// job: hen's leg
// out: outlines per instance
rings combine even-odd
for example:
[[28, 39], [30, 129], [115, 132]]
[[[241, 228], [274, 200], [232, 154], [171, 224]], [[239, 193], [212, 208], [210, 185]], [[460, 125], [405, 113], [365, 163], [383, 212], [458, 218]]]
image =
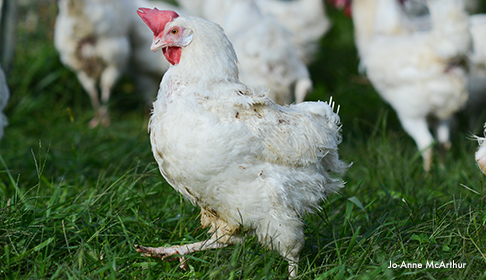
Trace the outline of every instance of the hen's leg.
[[98, 91], [96, 84], [96, 80], [90, 77], [84, 72], [77, 72], [77, 76], [81, 84], [85, 90], [88, 94], [95, 113], [95, 116], [91, 119], [89, 123], [89, 127], [92, 128], [96, 127], [100, 122], [100, 115], [105, 114], [106, 110], [103, 105], [100, 108], [100, 103]]
[[103, 72], [100, 78], [101, 88], [101, 107], [97, 110], [95, 119], [90, 122], [90, 126], [94, 127], [100, 124], [104, 126], [108, 126], [110, 124], [110, 120], [108, 107], [108, 103], [112, 90], [121, 74], [119, 70], [116, 66], [108, 66]]
[[289, 269], [289, 279], [292, 279], [296, 277], [298, 269], [298, 264], [299, 256], [297, 256], [297, 257], [291, 260], [292, 259], [288, 259], [289, 266], [288, 271]]
[[182, 245], [177, 245], [169, 247], [156, 247], [158, 248], [150, 247], [146, 247], [138, 245], [135, 245], [136, 252], [143, 253], [148, 256], [158, 258], [164, 259], [171, 256], [176, 255], [184, 255], [200, 251], [211, 249], [222, 248], [228, 246], [228, 244], [220, 243], [213, 240], [207, 240], [190, 244]]
[[117, 67], [115, 66], [108, 66], [103, 72], [101, 76], [101, 83], [102, 93], [101, 98], [102, 104], [106, 104], [109, 100], [111, 93], [112, 90], [115, 85], [116, 81], [118, 80], [121, 75], [121, 73]]
[[422, 155], [423, 159], [423, 167], [425, 171], [429, 171], [431, 166], [432, 160], [432, 145], [434, 141], [433, 137], [429, 130], [427, 122], [425, 118], [412, 118], [402, 115], [398, 115], [401, 122], [402, 126], [407, 133], [414, 139], [418, 148]]
[[451, 121], [450, 119], [446, 119], [444, 120], [440, 120], [438, 125], [437, 128], [437, 139], [439, 144], [445, 151], [449, 150], [451, 146], [450, 139], [450, 125]]
[[450, 138], [450, 125], [451, 121], [450, 119], [446, 119], [444, 120], [439, 120], [439, 122], [436, 129], [436, 136], [439, 146], [439, 151], [442, 162], [444, 162], [446, 154], [446, 152], [450, 149], [451, 145]]
[[276, 211], [269, 214], [260, 223], [261, 227], [257, 231], [258, 237], [262, 243], [269, 245], [275, 250], [279, 251], [280, 255], [288, 261], [289, 279], [295, 278], [298, 271], [298, 266], [299, 256], [304, 244], [304, 235], [301, 220], [297, 217], [295, 213], [280, 209], [283, 211]]
[[95, 111], [99, 108], [100, 104], [99, 100], [98, 91], [96, 85], [96, 80], [88, 76], [85, 72], [80, 71], [76, 73], [78, 79], [84, 89], [87, 93], [89, 95], [92, 106]]
[[143, 253], [145, 256], [159, 258], [163, 260], [171, 261], [174, 258], [168, 258], [175, 255], [180, 255], [179, 260], [181, 263], [180, 267], [185, 269], [186, 264], [183, 255], [189, 254], [194, 252], [212, 249], [223, 248], [229, 245], [224, 243], [219, 243], [213, 240], [207, 240], [203, 241], [185, 245], [179, 245], [168, 247], [156, 247], [158, 248], [150, 247], [146, 247], [138, 245], [135, 245], [135, 248], [138, 253]]

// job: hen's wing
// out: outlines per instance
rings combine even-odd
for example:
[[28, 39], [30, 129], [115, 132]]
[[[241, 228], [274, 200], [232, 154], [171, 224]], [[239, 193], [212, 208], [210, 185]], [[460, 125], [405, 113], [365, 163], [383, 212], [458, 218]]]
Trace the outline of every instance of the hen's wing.
[[340, 120], [338, 115], [327, 102], [306, 102], [295, 105], [285, 106], [279, 106], [270, 99], [258, 97], [250, 97], [249, 102], [239, 106], [235, 117], [246, 123], [248, 128], [253, 131], [260, 149], [254, 149], [258, 154], [254, 155], [260, 160], [295, 167], [301, 167], [322, 163], [330, 158], [335, 164], [325, 164], [326, 171], [343, 172], [347, 165], [337, 161], [338, 157], [337, 153], [338, 145], [341, 141], [340, 130]]

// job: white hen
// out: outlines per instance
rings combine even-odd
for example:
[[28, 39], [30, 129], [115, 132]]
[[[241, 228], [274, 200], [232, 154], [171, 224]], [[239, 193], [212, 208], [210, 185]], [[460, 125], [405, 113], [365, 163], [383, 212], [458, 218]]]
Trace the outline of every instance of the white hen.
[[319, 203], [344, 185], [339, 177], [348, 166], [338, 158], [338, 145], [341, 141], [339, 117], [326, 102], [309, 102], [283, 107], [261, 94], [257, 94], [239, 81], [236, 55], [230, 42], [217, 24], [197, 17], [179, 15], [172, 11], [163, 11], [141, 8], [138, 13], [154, 33], [152, 51], [162, 50], [167, 60], [173, 64], [163, 78], [149, 125], [152, 150], [160, 171], [169, 184], [194, 204], [201, 207], [201, 223], [212, 235], [209, 240], [188, 245], [156, 248], [136, 246], [137, 251], [163, 258], [176, 254], [184, 255], [195, 251], [222, 247], [242, 241], [244, 233], [255, 234], [261, 243], [278, 251], [289, 260], [289, 269], [291, 276], [295, 276], [300, 252], [304, 242], [301, 215], [319, 208]]
[[[265, 15], [270, 15], [278, 20], [291, 34], [292, 42], [296, 49], [301, 60], [306, 64], [313, 62], [315, 54], [317, 53], [319, 45], [319, 40], [328, 32], [332, 25], [330, 20], [326, 14], [325, 6], [322, 0], [292, 0], [288, 1], [280, 0], [254, 0], [258, 7]], [[201, 16], [207, 18], [208, 13], [212, 15], [211, 20], [220, 24], [225, 17], [229, 1], [219, 0], [220, 1], [208, 0], [177, 0], [188, 14]]]
[[[130, 5], [130, 0], [117, 1], [103, 0], [98, 1], [94, 0], [59, 0], [59, 13], [56, 20], [54, 38], [55, 47], [60, 54], [61, 62], [75, 72], [81, 84], [89, 96], [96, 115], [90, 122], [90, 127], [94, 127], [100, 124], [107, 125], [110, 123], [107, 104], [113, 87], [125, 69], [128, 62], [131, 50], [129, 39], [127, 33], [131, 21], [125, 19], [131, 18], [124, 5]], [[101, 94], [101, 103], [98, 88], [100, 82]]]
[[[162, 57], [156, 59], [148, 49], [153, 38], [145, 33], [147, 29], [143, 22], [137, 17], [136, 12], [139, 5], [154, 6], [161, 8], [174, 8], [166, 3], [138, 0], [59, 0], [59, 13], [56, 20], [54, 42], [63, 64], [73, 70], [84, 89], [88, 94], [95, 112], [95, 116], [89, 123], [90, 127], [94, 127], [100, 124], [108, 125], [110, 121], [107, 104], [115, 84], [128, 67], [148, 105], [153, 101], [153, 94], [156, 90], [160, 81], [160, 76], [168, 69], [169, 65]], [[100, 100], [99, 87], [101, 91], [101, 102]]]
[[9, 91], [4, 73], [1, 67], [0, 68], [0, 139], [2, 139], [4, 134], [4, 127], [8, 125], [8, 120], [3, 111], [4, 110], [6, 106], [10, 96]]
[[14, 57], [15, 45], [16, 39], [17, 13], [18, 8], [16, 7], [19, 5], [17, 0], [0, 0], [0, 63], [2, 66], [4, 71], [8, 71], [11, 67], [12, 61]]
[[[469, 63], [468, 82], [468, 89], [469, 97], [464, 110], [468, 117], [469, 123], [471, 129], [475, 129], [479, 117], [486, 103], [486, 19], [486, 14], [477, 14], [469, 16], [469, 21], [470, 25], [469, 29], [472, 40], [472, 48], [468, 54]], [[430, 15], [427, 8], [418, 0], [408, 0], [403, 3], [403, 8], [412, 26], [417, 29], [424, 30], [430, 29]]]
[[[292, 40], [291, 34], [273, 18], [262, 14], [253, 0], [234, 0], [222, 25], [232, 43], [239, 58], [240, 80], [254, 89], [265, 87], [269, 90], [268, 96], [281, 105], [288, 104], [294, 102], [299, 103], [304, 101], [306, 96], [312, 90], [312, 82], [307, 68], [298, 55], [295, 47], [291, 44]], [[248, 25], [249, 20], [252, 24]]]
[[331, 26], [331, 22], [326, 13], [324, 1], [320, 0], [293, 0], [289, 1], [275, 0], [256, 0], [256, 2], [263, 12], [273, 15], [278, 18], [279, 22], [291, 32], [292, 36], [292, 41], [297, 48], [300, 57], [304, 63], [309, 64], [314, 61], [314, 58], [319, 48], [319, 41], [329, 30]]
[[[450, 147], [449, 136], [449, 123], [452, 116], [463, 106], [467, 99], [466, 80], [466, 73], [461, 62], [469, 51], [471, 42], [468, 27], [468, 17], [465, 11], [461, 0], [430, 0], [425, 2], [430, 10], [432, 21], [432, 30], [425, 32], [411, 31], [405, 27], [400, 28], [401, 18], [396, 18], [393, 25], [378, 26], [380, 21], [376, 21], [364, 44], [357, 44], [361, 58], [361, 63], [365, 68], [368, 77], [382, 98], [390, 104], [396, 112], [404, 129], [415, 141], [423, 157], [425, 170], [430, 170], [432, 159], [432, 151], [431, 147], [434, 142], [434, 138], [429, 130], [428, 118], [432, 117], [438, 120], [437, 135], [437, 140], [442, 147], [446, 148]], [[355, 0], [355, 4], [362, 6], [367, 3], [367, 9], [361, 9], [357, 6], [352, 8], [353, 20], [356, 28], [370, 24], [361, 20], [367, 16], [361, 14], [375, 12], [373, 19], [384, 17], [378, 13], [379, 9], [388, 6], [388, 10], [400, 17], [398, 2], [394, 0]]]
[[269, 97], [281, 105], [304, 101], [306, 96], [312, 89], [312, 82], [307, 68], [298, 55], [297, 50], [292, 44], [292, 36], [274, 17], [263, 14], [253, 0], [208, 0], [198, 5], [198, 1], [192, 2], [180, 0], [185, 10], [193, 11], [196, 6], [201, 9], [196, 15], [220, 24], [223, 28], [234, 47], [240, 62], [239, 68], [240, 78], [242, 82], [255, 89], [267, 88], [269, 92]]

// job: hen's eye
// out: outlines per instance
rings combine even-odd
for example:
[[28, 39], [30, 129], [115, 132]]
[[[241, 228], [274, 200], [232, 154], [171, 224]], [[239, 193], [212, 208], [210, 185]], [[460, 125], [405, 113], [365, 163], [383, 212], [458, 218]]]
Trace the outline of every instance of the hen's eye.
[[177, 30], [179, 29], [175, 29], [175, 28], [171, 30], [171, 33], [174, 35], [178, 34], [179, 31]]

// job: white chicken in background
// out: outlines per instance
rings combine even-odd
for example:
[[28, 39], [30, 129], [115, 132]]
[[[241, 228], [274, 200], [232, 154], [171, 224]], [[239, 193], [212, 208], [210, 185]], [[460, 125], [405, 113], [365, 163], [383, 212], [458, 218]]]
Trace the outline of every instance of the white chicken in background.
[[339, 159], [338, 146], [341, 141], [339, 116], [326, 102], [307, 102], [283, 107], [277, 104], [263, 94], [259, 94], [239, 81], [236, 53], [220, 26], [212, 22], [194, 16], [180, 16], [172, 11], [162, 11], [155, 9], [140, 8], [138, 13], [154, 33], [152, 51], [161, 50], [172, 65], [163, 78], [149, 125], [152, 150], [161, 173], [171, 186], [194, 204], [201, 207], [201, 223], [212, 234], [209, 240], [186, 245], [155, 248], [136, 245], [137, 251], [147, 255], [164, 259], [173, 255], [183, 255], [197, 251], [222, 247], [242, 241], [245, 233], [256, 235], [261, 243], [280, 252], [289, 262], [290, 277], [296, 276], [298, 258], [304, 242], [301, 215], [319, 209], [319, 203], [327, 196], [338, 191], [344, 185], [340, 177], [349, 166]]
[[256, 0], [257, 4], [262, 11], [276, 17], [280, 23], [290, 31], [292, 35], [292, 41], [297, 48], [298, 54], [304, 63], [308, 65], [314, 61], [315, 56], [319, 49], [319, 41], [329, 30], [332, 24], [326, 13], [325, 6], [322, 0], [293, 0], [289, 1], [275, 0]]
[[[59, 0], [59, 13], [56, 20], [54, 38], [55, 47], [60, 54], [61, 62], [75, 72], [81, 84], [90, 97], [91, 103], [95, 111], [95, 117], [90, 121], [89, 126], [94, 127], [100, 124], [106, 126], [110, 122], [107, 103], [114, 86], [124, 71], [129, 60], [131, 49], [127, 31], [130, 27], [129, 15], [125, 5], [130, 5], [130, 0], [117, 1], [89, 0], [82, 1], [76, 0]], [[99, 82], [101, 90], [101, 103], [98, 88]]]
[[[468, 85], [469, 98], [464, 108], [464, 112], [468, 117], [470, 129], [475, 129], [482, 111], [486, 104], [486, 18], [486, 14], [476, 14], [469, 16], [469, 21], [470, 25], [469, 29], [472, 40], [472, 47], [468, 55], [469, 62]], [[422, 3], [417, 0], [408, 0], [403, 3], [403, 8], [411, 25], [417, 29], [424, 30], [429, 30], [431, 26], [431, 19], [427, 8]], [[466, 3], [479, 3], [470, 1]]]
[[17, 16], [17, 12], [18, 0], [0, 0], [0, 63], [2, 66], [4, 71], [8, 72], [11, 66], [11, 64], [15, 47], [16, 36]]
[[[255, 2], [263, 14], [275, 17], [281, 25], [285, 27], [291, 34], [293, 43], [301, 60], [307, 65], [313, 62], [319, 47], [319, 41], [330, 29], [332, 25], [330, 20], [326, 14], [325, 6], [322, 0], [255, 0]], [[177, 0], [187, 13], [204, 17], [209, 13], [212, 15], [212, 21], [219, 23], [225, 18], [225, 11], [229, 2], [222, 0], [218, 1], [208, 0]]]
[[170, 5], [160, 2], [121, 0], [59, 0], [59, 13], [56, 20], [54, 38], [55, 47], [60, 54], [61, 62], [76, 73], [78, 79], [84, 89], [88, 94], [95, 112], [94, 118], [90, 121], [89, 126], [108, 125], [110, 121], [108, 109], [108, 102], [114, 87], [121, 76], [128, 69], [137, 82], [139, 91], [143, 94], [147, 107], [150, 107], [154, 97], [153, 93], [158, 87], [161, 75], [168, 69], [169, 65], [162, 57], [155, 58], [148, 48], [151, 43], [152, 38], [146, 35], [147, 28], [137, 16], [136, 11], [139, 5], [156, 6], [164, 8], [174, 8]]
[[[349, 13], [352, 15], [354, 24], [354, 32], [355, 42], [358, 52], [359, 57], [363, 58], [371, 42], [380, 34], [391, 36], [409, 33], [409, 30], [402, 24], [403, 20], [398, 6], [390, 0], [391, 1], [371, 0], [334, 0], [337, 2], [352, 6]], [[360, 67], [362, 71], [365, 71], [361, 61]]]
[[[16, 17], [15, 7], [17, 4], [15, 1], [11, 0], [4, 1], [0, 0], [0, 64], [2, 63], [9, 65], [11, 60], [14, 47], [15, 38], [14, 34]], [[10, 94], [6, 79], [5, 73], [0, 65], [0, 140], [4, 135], [4, 129], [8, 124], [8, 120], [6, 116], [3, 112], [9, 100]]]
[[294, 102], [299, 103], [304, 101], [306, 96], [312, 89], [312, 82], [307, 68], [298, 55], [296, 49], [292, 44], [292, 36], [274, 17], [263, 14], [253, 0], [208, 0], [201, 4], [197, 1], [191, 2], [179, 0], [185, 11], [194, 11], [196, 7], [200, 9], [196, 15], [220, 24], [233, 44], [240, 62], [239, 68], [240, 80], [244, 83], [255, 89], [268, 88], [270, 98], [282, 105]]
[[2, 66], [4, 71], [8, 72], [11, 66], [14, 54], [16, 37], [17, 16], [17, 12], [18, 0], [0, 0], [0, 63]]
[[[406, 27], [401, 28], [402, 20], [398, 0], [354, 0], [352, 8], [353, 21], [357, 32], [364, 26], [371, 26], [372, 30], [368, 30], [364, 40], [357, 44], [361, 58], [361, 65], [365, 70], [369, 79], [381, 97], [393, 107], [404, 129], [414, 140], [423, 157], [425, 171], [430, 170], [432, 159], [432, 147], [434, 138], [429, 130], [429, 118], [437, 120], [437, 142], [445, 149], [450, 148], [450, 121], [456, 111], [461, 109], [467, 100], [466, 75], [463, 62], [471, 46], [468, 17], [461, 0], [425, 0], [431, 15], [432, 30], [428, 31], [413, 31]], [[372, 16], [363, 13], [373, 13], [374, 24], [360, 21]], [[387, 24], [380, 25], [382, 18], [387, 18]], [[379, 13], [380, 10], [392, 11], [385, 15]], [[390, 16], [395, 15], [394, 22]]]
[[[233, 0], [233, 4], [228, 13], [222, 25], [227, 35], [231, 41], [239, 58], [240, 80], [254, 89], [265, 87], [269, 90], [268, 96], [280, 105], [289, 104], [294, 101], [298, 103], [303, 102], [312, 88], [312, 82], [307, 68], [299, 57], [295, 48], [291, 43], [292, 37], [284, 27], [272, 17], [264, 16], [252, 0]], [[253, 22], [249, 27], [248, 22]]]
[[0, 139], [2, 139], [4, 134], [4, 127], [8, 125], [8, 120], [3, 111], [5, 108], [9, 99], [9, 91], [4, 73], [1, 67], [0, 68]]

